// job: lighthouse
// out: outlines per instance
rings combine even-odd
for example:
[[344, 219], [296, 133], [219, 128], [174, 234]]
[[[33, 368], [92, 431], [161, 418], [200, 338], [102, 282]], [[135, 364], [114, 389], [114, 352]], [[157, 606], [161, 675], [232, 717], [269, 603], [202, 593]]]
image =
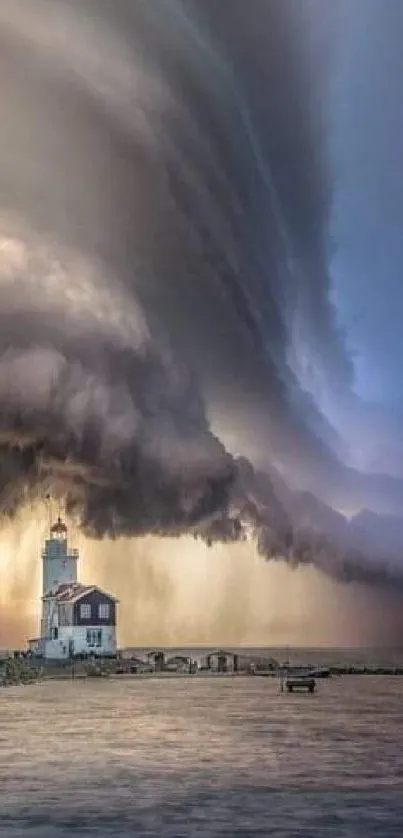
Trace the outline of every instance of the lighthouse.
[[29, 649], [34, 655], [53, 660], [69, 659], [76, 656], [114, 656], [116, 652], [116, 628], [117, 598], [95, 585], [82, 584], [78, 579], [79, 550], [68, 548], [68, 529], [64, 521], [59, 517], [52, 526], [42, 552], [42, 600], [40, 637], [29, 641]]

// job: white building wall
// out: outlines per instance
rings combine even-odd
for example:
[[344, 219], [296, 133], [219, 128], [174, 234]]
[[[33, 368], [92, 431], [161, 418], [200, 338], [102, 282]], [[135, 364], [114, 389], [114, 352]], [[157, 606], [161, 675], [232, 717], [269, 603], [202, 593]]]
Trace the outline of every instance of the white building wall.
[[65, 647], [62, 639], [58, 638], [59, 639], [48, 640], [43, 641], [43, 655], [45, 659], [56, 660], [62, 660], [68, 658], [68, 644], [65, 652]]
[[[75, 626], [71, 628], [74, 645], [74, 654], [93, 653], [97, 655], [116, 655], [116, 630], [115, 626], [101, 626]], [[102, 642], [101, 646], [96, 645], [94, 646], [87, 644], [87, 630], [94, 632], [102, 631]]]
[[[58, 639], [49, 639], [45, 640], [44, 657], [55, 660], [69, 659], [71, 651], [74, 655], [88, 654], [103, 655], [116, 655], [116, 628], [112, 626], [58, 626]], [[87, 640], [87, 630], [94, 632], [102, 631], [102, 642], [100, 646], [96, 645], [88, 645]]]
[[47, 599], [42, 602], [41, 636], [42, 640], [50, 639], [52, 635], [52, 630], [54, 627], [58, 627], [58, 613], [57, 602], [55, 598]]

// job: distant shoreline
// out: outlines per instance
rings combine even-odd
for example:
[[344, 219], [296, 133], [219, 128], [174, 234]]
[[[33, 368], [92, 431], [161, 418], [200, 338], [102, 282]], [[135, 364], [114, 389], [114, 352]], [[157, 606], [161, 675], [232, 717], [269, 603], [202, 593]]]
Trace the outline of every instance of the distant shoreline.
[[16, 653], [0, 660], [0, 684], [6, 686], [47, 681], [63, 681], [87, 678], [97, 679], [106, 677], [113, 680], [202, 678], [206, 679], [252, 677], [279, 679], [289, 676], [293, 677], [310, 676], [318, 680], [348, 676], [375, 676], [398, 677], [403, 676], [403, 649], [382, 658], [377, 650], [368, 648], [365, 654], [355, 652], [349, 654], [338, 650], [334, 656], [318, 654], [312, 649], [297, 650], [289, 647], [284, 649], [252, 648], [234, 651], [220, 649], [206, 653], [206, 649], [189, 649], [190, 654], [173, 654], [174, 649], [168, 648], [148, 651], [142, 647], [130, 647], [120, 651], [117, 657], [78, 657], [58, 661], [44, 660], [25, 653]]
[[[249, 673], [245, 672], [218, 672], [200, 671], [196, 674], [191, 674], [187, 672], [146, 672], [106, 673], [96, 676], [83, 672], [72, 673], [71, 668], [66, 668], [63, 672], [45, 673], [41, 676], [41, 681], [52, 680], [74, 680], [87, 679], [98, 680], [105, 677], [114, 680], [138, 680], [161, 679], [210, 679], [269, 678], [274, 679], [279, 678], [279, 672], [275, 671]], [[329, 675], [329, 679], [347, 676], [368, 676], [403, 677], [403, 667], [366, 667], [362, 668], [354, 667], [331, 667]], [[324, 680], [322, 674], [313, 672], [314, 676], [319, 680]]]
[[[280, 681], [279, 674], [275, 672], [262, 672], [251, 674], [244, 672], [235, 673], [231, 672], [224, 673], [214, 672], [200, 672], [196, 675], [187, 673], [173, 672], [125, 673], [119, 674], [106, 672], [98, 676], [83, 672], [73, 673], [70, 669], [56, 672], [45, 672], [33, 677], [29, 680], [16, 680], [0, 682], [0, 689], [14, 686], [32, 686], [44, 683], [74, 681], [93, 681], [97, 682], [106, 680], [115, 682], [138, 681], [194, 680], [213, 681], [224, 680], [241, 680], [256, 678], [260, 679], [267, 678]], [[365, 676], [394, 678], [403, 676], [403, 668], [395, 669], [368, 668], [364, 671], [356, 669], [346, 671], [342, 670], [331, 672], [327, 680], [331, 681], [336, 678]], [[323, 679], [319, 676], [315, 676], [319, 682]]]

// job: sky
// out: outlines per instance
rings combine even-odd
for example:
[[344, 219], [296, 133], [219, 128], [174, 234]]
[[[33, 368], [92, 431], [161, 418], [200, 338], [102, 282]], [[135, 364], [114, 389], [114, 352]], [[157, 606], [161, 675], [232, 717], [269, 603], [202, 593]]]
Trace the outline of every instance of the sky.
[[[335, 245], [331, 268], [333, 294], [340, 322], [346, 333], [346, 339], [354, 355], [354, 390], [364, 402], [370, 402], [375, 428], [361, 452], [359, 438], [354, 444], [363, 467], [372, 468], [401, 468], [401, 431], [402, 405], [400, 360], [402, 349], [401, 317], [403, 308], [401, 273], [403, 253], [400, 233], [403, 199], [399, 160], [403, 129], [403, 112], [399, 90], [402, 62], [399, 46], [403, 25], [402, 4], [393, 0], [385, 6], [373, 0], [365, 5], [346, 0], [343, 15], [343, 35], [337, 47], [328, 103], [330, 160], [334, 176], [334, 191], [329, 233]], [[383, 421], [383, 434], [378, 425]]]
[[[243, 575], [238, 553], [283, 562], [303, 573], [327, 577], [336, 585], [367, 585], [382, 604], [385, 584], [402, 585], [403, 432], [400, 359], [403, 298], [399, 274], [403, 255], [398, 226], [403, 214], [400, 163], [403, 112], [399, 92], [403, 11], [399, 0], [341, 0], [337, 5], [317, 0], [159, 0], [152, 4], [105, 0], [37, 0], [34, 13], [28, 0], [1, 0], [0, 11], [0, 503], [6, 526], [51, 494], [61, 502], [91, 551], [133, 538], [134, 563], [143, 539], [156, 539], [156, 552], [169, 551], [172, 538], [187, 546], [196, 537], [198, 562], [210, 566], [202, 550], [234, 555], [234, 574]], [[393, 537], [384, 553], [384, 516], [394, 516]], [[174, 591], [184, 568], [179, 555], [171, 581]], [[267, 588], [282, 584], [272, 564]], [[366, 509], [370, 511], [349, 527], [344, 521]], [[261, 607], [251, 601], [248, 612], [256, 617]]]
[[331, 139], [332, 163], [337, 181], [333, 207], [331, 228], [337, 247], [332, 268], [335, 298], [350, 344], [355, 350], [356, 389], [363, 398], [392, 405], [401, 403], [400, 382], [401, 321], [402, 301], [401, 279], [402, 249], [400, 231], [403, 203], [399, 165], [399, 157], [403, 128], [403, 115], [398, 81], [401, 75], [402, 59], [399, 45], [403, 23], [401, 4], [392, 1], [384, 11], [379, 3], [370, 2], [361, 7], [349, 2], [349, 24], [345, 37], [338, 50], [338, 64], [329, 105], [333, 132]]

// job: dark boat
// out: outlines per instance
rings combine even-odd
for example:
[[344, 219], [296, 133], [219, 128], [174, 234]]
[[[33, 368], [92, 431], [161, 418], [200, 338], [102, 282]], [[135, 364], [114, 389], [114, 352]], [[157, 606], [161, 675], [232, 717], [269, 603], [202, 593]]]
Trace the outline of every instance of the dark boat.
[[310, 693], [314, 692], [316, 684], [315, 679], [312, 675], [289, 675], [286, 679], [286, 688], [288, 692], [299, 691], [306, 691]]

